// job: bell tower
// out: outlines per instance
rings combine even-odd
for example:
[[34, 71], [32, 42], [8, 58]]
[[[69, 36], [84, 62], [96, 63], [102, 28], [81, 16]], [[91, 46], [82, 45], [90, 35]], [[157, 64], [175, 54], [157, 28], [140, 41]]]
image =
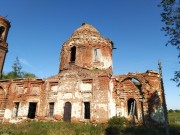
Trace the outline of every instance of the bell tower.
[[6, 55], [6, 54], [8, 51], [8, 43], [6, 42], [9, 29], [11, 27], [10, 22], [6, 19], [4, 17], [0, 16], [0, 77], [2, 76], [2, 72], [5, 59]]
[[79, 27], [63, 45], [61, 50], [60, 59], [60, 65], [59, 72], [63, 71], [64, 70], [73, 70], [79, 68], [81, 68], [89, 70], [100, 70], [105, 72], [112, 73], [112, 56], [113, 42], [110, 40], [101, 35], [96, 28], [89, 24], [85, 23], [83, 23], [81, 27]]

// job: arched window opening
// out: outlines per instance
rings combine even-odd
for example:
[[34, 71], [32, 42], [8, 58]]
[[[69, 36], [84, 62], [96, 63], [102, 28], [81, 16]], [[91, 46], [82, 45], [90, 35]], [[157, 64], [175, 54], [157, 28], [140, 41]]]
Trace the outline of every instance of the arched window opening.
[[5, 28], [2, 26], [0, 26], [0, 41], [2, 38], [2, 33], [4, 32]]
[[135, 86], [140, 90], [141, 90], [141, 86], [142, 86], [140, 82], [136, 79], [133, 78], [131, 79]]
[[136, 101], [132, 98], [131, 97], [128, 101], [128, 115], [136, 116], [137, 118], [137, 110]]
[[71, 55], [70, 60], [71, 62], [75, 62], [76, 56], [76, 47], [74, 45], [71, 49]]

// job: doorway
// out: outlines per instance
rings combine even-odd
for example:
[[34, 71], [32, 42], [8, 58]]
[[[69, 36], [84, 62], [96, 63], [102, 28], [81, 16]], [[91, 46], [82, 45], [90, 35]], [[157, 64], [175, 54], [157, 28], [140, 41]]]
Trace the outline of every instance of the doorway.
[[37, 103], [31, 102], [30, 101], [29, 105], [28, 118], [33, 119], [35, 118], [36, 108]]
[[54, 112], [54, 103], [52, 102], [53, 103], [49, 103], [49, 115], [52, 119]]
[[128, 101], [128, 115], [132, 115], [133, 117], [133, 115], [137, 117], [137, 110], [136, 101], [132, 98], [131, 97]]
[[90, 102], [84, 102], [84, 118], [86, 119], [90, 119]]
[[66, 102], [64, 108], [64, 121], [69, 122], [71, 121], [71, 112], [72, 106], [70, 102]]

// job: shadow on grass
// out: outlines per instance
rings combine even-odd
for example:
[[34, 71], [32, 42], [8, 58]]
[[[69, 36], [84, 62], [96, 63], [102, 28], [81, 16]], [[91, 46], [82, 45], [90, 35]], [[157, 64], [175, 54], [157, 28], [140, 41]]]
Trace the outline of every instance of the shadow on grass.
[[[165, 130], [166, 132], [165, 128], [149, 127], [140, 126], [132, 127], [126, 127], [112, 126], [108, 126], [105, 131], [106, 135], [164, 135], [166, 134]], [[169, 128], [169, 134], [172, 135], [180, 135], [180, 125], [170, 125]]]

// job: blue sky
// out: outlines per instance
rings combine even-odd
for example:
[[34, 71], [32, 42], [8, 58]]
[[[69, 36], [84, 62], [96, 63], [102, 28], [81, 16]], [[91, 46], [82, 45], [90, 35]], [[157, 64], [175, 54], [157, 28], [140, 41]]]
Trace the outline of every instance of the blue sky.
[[156, 7], [160, 0], [80, 0], [1, 0], [0, 16], [7, 16], [7, 19], [11, 22], [11, 26], [7, 41], [9, 45], [9, 51], [7, 55], [3, 71], [8, 72], [12, 70], [11, 66], [18, 55], [23, 68], [22, 70], [36, 74], [39, 78], [45, 78], [54, 75], [58, 73], [61, 46], [82, 23], [85, 22], [92, 25], [104, 36], [112, 40], [117, 49], [113, 51], [113, 70], [115, 75], [124, 74], [131, 72], [144, 72], [149, 69], [158, 70], [158, 66], [157, 63], [159, 59], [162, 63], [164, 84], [168, 109], [180, 109], [180, 88], [176, 87], [176, 84], [170, 80], [173, 76], [174, 70], [179, 70], [178, 60], [177, 58], [178, 52], [174, 47], [165, 45], [167, 39], [164, 34], [160, 29], [163, 25], [160, 18], [161, 8]]

